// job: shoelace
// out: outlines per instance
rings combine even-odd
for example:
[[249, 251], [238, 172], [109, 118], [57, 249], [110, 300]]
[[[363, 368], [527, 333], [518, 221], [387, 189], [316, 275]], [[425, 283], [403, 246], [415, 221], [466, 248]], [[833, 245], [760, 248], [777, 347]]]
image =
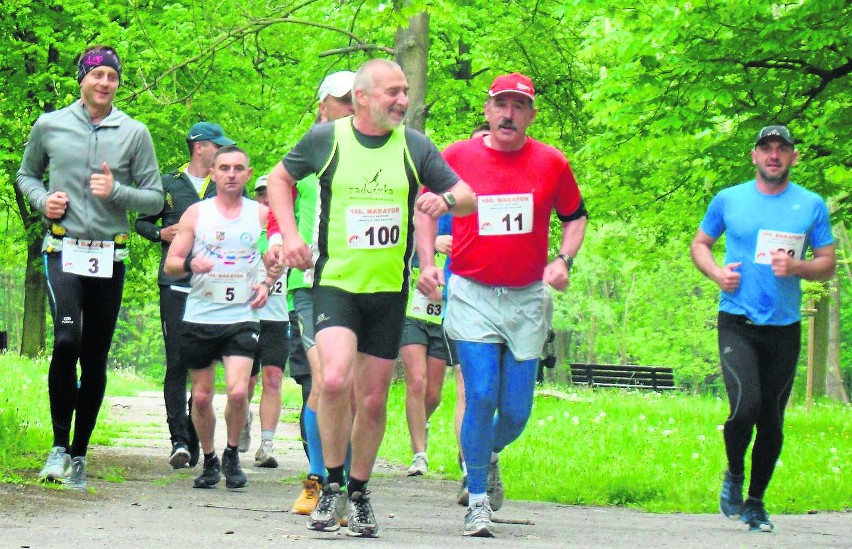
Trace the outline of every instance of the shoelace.
[[329, 493], [330, 494], [325, 494], [319, 500], [317, 508], [319, 513], [329, 513], [334, 507], [335, 498], [335, 494]]
[[354, 512], [357, 523], [358, 522], [364, 523], [370, 520], [369, 505], [369, 499], [365, 495], [370, 492], [366, 492], [357, 500], [352, 500], [352, 503], [355, 510]]

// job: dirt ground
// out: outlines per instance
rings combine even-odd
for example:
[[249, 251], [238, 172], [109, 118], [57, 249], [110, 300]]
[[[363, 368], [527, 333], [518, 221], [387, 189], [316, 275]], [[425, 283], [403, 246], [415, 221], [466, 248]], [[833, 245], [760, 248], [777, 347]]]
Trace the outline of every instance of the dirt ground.
[[[73, 547], [150, 548], [235, 546], [240, 547], [294, 546], [315, 548], [331, 542], [388, 547], [452, 547], [456, 546], [523, 547], [679, 547], [852, 547], [852, 513], [772, 516], [777, 531], [773, 534], [747, 532], [740, 524], [716, 515], [650, 514], [622, 508], [600, 508], [508, 500], [495, 516], [496, 539], [463, 538], [462, 534], [464, 510], [454, 502], [456, 483], [431, 477], [406, 477], [404, 467], [379, 463], [371, 484], [373, 505], [379, 524], [379, 538], [366, 540], [347, 537], [344, 532], [322, 533], [306, 530], [304, 517], [287, 512], [299, 492], [306, 465], [296, 425], [282, 423], [276, 436], [278, 469], [261, 469], [251, 466], [259, 435], [256, 405], [252, 449], [242, 459], [250, 484], [244, 489], [233, 491], [225, 489], [223, 480], [215, 490], [192, 489], [192, 479], [199, 469], [173, 470], [166, 463], [169, 447], [162, 396], [156, 393], [110, 399], [112, 415], [132, 428], [133, 436], [111, 447], [93, 447], [89, 454], [89, 492], [83, 493], [34, 485], [0, 485], [0, 547], [21, 548]], [[218, 421], [217, 447], [221, 452], [224, 442], [224, 421]], [[217, 397], [216, 404], [220, 417], [225, 398]]]

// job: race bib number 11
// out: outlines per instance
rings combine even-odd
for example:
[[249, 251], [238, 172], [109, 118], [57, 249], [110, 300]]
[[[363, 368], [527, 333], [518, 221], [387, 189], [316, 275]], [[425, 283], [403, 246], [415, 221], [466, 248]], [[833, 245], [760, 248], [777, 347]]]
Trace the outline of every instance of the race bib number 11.
[[533, 225], [533, 197], [531, 193], [525, 194], [490, 195], [477, 197], [478, 207], [479, 234], [483, 236], [505, 235], [531, 233]]

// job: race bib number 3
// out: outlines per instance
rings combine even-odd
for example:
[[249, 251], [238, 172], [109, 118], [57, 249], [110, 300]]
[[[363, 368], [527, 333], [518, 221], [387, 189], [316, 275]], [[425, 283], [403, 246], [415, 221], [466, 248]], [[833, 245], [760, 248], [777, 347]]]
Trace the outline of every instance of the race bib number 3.
[[393, 247], [399, 245], [401, 235], [402, 215], [402, 208], [398, 206], [372, 207], [348, 207], [346, 214], [348, 247], [355, 249], [373, 249]]
[[63, 272], [74, 274], [81, 276], [104, 278], [111, 278], [113, 274], [114, 243], [110, 241], [92, 241], [78, 240], [66, 238], [63, 242], [61, 255]]
[[754, 261], [758, 264], [771, 264], [772, 252], [779, 251], [785, 253], [794, 258], [802, 258], [805, 241], [805, 234], [801, 234], [767, 230], [761, 229], [758, 234], [755, 257]]
[[531, 233], [533, 225], [533, 197], [531, 193], [525, 194], [490, 195], [477, 197], [478, 207], [479, 235], [486, 236], [505, 235]]
[[244, 273], [217, 273], [211, 272], [206, 274], [204, 281], [204, 289], [203, 298], [214, 303], [225, 304], [240, 304], [248, 302], [248, 292], [247, 275]]

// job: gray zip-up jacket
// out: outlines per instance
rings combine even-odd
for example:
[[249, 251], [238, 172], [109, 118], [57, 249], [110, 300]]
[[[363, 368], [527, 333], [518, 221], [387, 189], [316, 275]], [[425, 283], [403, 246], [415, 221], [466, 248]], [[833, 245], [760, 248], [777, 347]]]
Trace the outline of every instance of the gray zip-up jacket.
[[[62, 191], [68, 195], [69, 201], [64, 217], [54, 222], [64, 227], [68, 237], [98, 240], [113, 240], [116, 235], [129, 233], [127, 211], [132, 210], [145, 214], [158, 213], [163, 207], [163, 192], [152, 139], [146, 126], [114, 107], [108, 116], [95, 127], [85, 107], [80, 100], [60, 110], [41, 115], [33, 126], [15, 182], [33, 207], [44, 215], [46, 199], [52, 193]], [[111, 195], [106, 199], [95, 197], [90, 190], [90, 177], [94, 172], [103, 173], [102, 164], [105, 160], [115, 180]], [[47, 171], [50, 181], [45, 189], [44, 176]]]

